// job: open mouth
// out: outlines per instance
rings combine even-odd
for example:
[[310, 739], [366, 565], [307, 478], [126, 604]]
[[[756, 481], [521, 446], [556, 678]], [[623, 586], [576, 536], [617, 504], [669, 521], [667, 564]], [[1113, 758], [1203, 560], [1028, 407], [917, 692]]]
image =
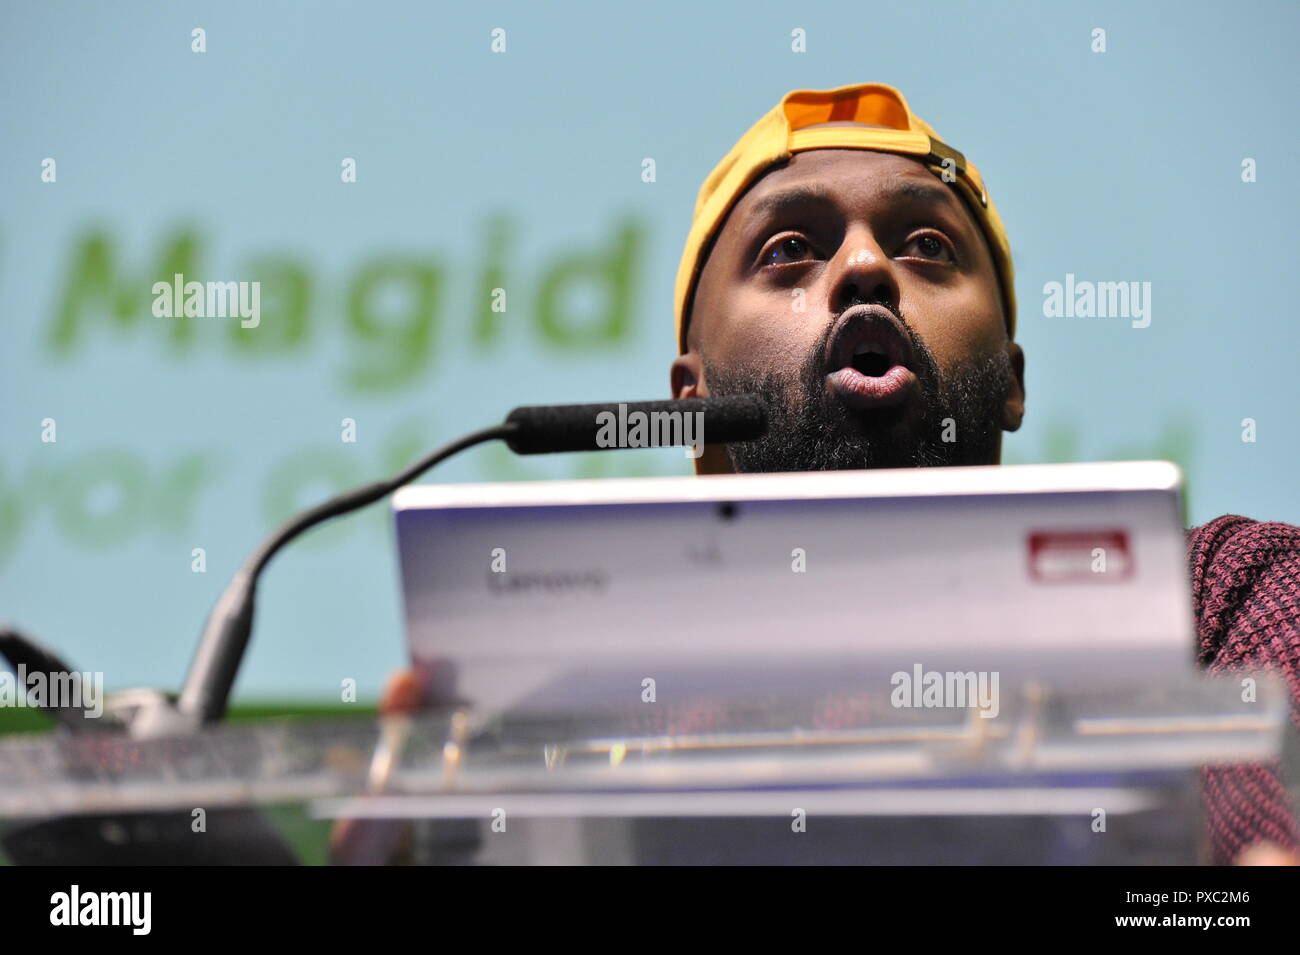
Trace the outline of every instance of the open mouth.
[[894, 366], [894, 362], [882, 347], [871, 342], [862, 344], [852, 357], [850, 367], [868, 377], [879, 377], [884, 375], [890, 368]]
[[833, 391], [850, 406], [859, 409], [882, 407], [902, 403], [917, 386], [918, 380], [911, 367], [914, 360], [910, 341], [892, 312], [880, 305], [859, 305], [846, 310], [837, 321], [829, 343], [826, 363], [828, 383]]

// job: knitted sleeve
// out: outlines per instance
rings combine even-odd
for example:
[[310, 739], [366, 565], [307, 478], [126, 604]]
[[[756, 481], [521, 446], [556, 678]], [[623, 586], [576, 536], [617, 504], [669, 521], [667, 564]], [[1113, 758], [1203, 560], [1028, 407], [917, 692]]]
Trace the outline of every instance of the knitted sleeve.
[[[1199, 662], [1211, 673], [1237, 669], [1266, 669], [1281, 673], [1292, 699], [1292, 721], [1300, 727], [1300, 527], [1274, 522], [1259, 522], [1236, 515], [1226, 515], [1188, 532], [1188, 556], [1197, 628]], [[1204, 803], [1213, 863], [1230, 864], [1249, 844], [1266, 839], [1295, 852], [1300, 846], [1292, 804], [1277, 765], [1246, 764], [1205, 768], [1202, 772]]]

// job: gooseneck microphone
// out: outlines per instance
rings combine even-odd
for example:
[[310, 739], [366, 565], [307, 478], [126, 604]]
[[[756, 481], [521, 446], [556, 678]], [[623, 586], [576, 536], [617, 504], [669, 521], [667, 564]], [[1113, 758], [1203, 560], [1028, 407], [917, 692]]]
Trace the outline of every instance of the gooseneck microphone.
[[[518, 455], [635, 447], [734, 443], [762, 437], [767, 427], [766, 406], [755, 396], [733, 396], [660, 401], [523, 407], [511, 411], [503, 424], [477, 431], [436, 450], [393, 477], [351, 490], [299, 514], [271, 533], [248, 558], [222, 594], [208, 618], [176, 706], [178, 721], [165, 718], [153, 729], [142, 732], [170, 733], [216, 722], [224, 716], [230, 693], [252, 632], [256, 586], [262, 570], [283, 546], [309, 528], [377, 501], [455, 453], [500, 438]], [[656, 437], [654, 443], [610, 440], [618, 434], [617, 422], [642, 421]]]
[[299, 514], [271, 533], [246, 560], [222, 594], [209, 616], [177, 703], [177, 710], [196, 724], [216, 722], [224, 716], [229, 695], [251, 635], [257, 581], [268, 562], [285, 544], [312, 527], [375, 502], [443, 460], [467, 448], [512, 434], [515, 426], [503, 424], [475, 432], [440, 448], [388, 480], [374, 482], [344, 493]]

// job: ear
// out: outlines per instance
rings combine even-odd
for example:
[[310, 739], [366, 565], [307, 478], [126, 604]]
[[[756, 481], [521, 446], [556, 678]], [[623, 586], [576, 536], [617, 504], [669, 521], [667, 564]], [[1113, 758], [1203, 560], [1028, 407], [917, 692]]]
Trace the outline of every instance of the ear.
[[1014, 342], [1008, 342], [1006, 346], [1010, 360], [1013, 374], [1011, 383], [1004, 406], [1003, 419], [1003, 430], [1010, 432], [1018, 430], [1022, 422], [1025, 410], [1024, 355], [1020, 345]]
[[[675, 358], [670, 369], [670, 387], [673, 398], [678, 399], [701, 397], [709, 397], [708, 384], [704, 380], [702, 359], [692, 351]], [[722, 474], [735, 473], [724, 445], [705, 445], [700, 457], [694, 460], [695, 474]]]
[[708, 396], [707, 387], [703, 382], [703, 373], [702, 360], [693, 352], [688, 352], [674, 360], [670, 370], [670, 386], [672, 397], [678, 399]]

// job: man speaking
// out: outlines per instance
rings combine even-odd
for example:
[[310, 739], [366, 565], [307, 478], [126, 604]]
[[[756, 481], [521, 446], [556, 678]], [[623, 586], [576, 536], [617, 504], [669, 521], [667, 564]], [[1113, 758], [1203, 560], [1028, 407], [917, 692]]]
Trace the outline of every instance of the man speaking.
[[[1002, 432], [1017, 430], [1025, 412], [1024, 354], [1014, 339], [1016, 319], [1012, 258], [1004, 226], [975, 166], [914, 115], [899, 91], [879, 83], [790, 92], [749, 130], [709, 175], [698, 196], [675, 288], [678, 356], [670, 366], [674, 398], [758, 394], [768, 405], [768, 432], [755, 442], [705, 446], [694, 467], [700, 474], [1000, 464]], [[1202, 665], [1212, 670], [1239, 667], [1280, 669], [1294, 699], [1300, 698], [1300, 528], [1227, 515], [1189, 532], [1189, 563]], [[1286, 790], [1274, 767], [1245, 765], [1204, 769], [1205, 802], [1213, 862], [1293, 860], [1299, 842]], [[423, 689], [409, 670], [391, 681], [381, 706], [389, 711], [418, 707]], [[335, 833], [335, 857], [346, 862], [361, 827], [341, 826]]]
[[[863, 84], [824, 90], [793, 90], [755, 124], [710, 173], [699, 193], [675, 288], [678, 355], [671, 367], [671, 393], [680, 398], [759, 393], [769, 404], [769, 431], [763, 440], [707, 449], [695, 465], [698, 473], [822, 470], [1001, 463], [1001, 433], [1018, 429], [1025, 411], [1024, 354], [1014, 339], [1016, 311], [1011, 253], [1004, 226], [975, 166], [912, 113], [902, 94], [887, 85]], [[1212, 670], [1241, 667], [1281, 670], [1294, 702], [1300, 699], [1300, 528], [1228, 515], [1188, 532], [1188, 556], [1202, 664]], [[1214, 862], [1231, 862], [1259, 844], [1294, 852], [1298, 836], [1285, 787], [1272, 767], [1239, 766], [1205, 770], [1205, 798]]]

